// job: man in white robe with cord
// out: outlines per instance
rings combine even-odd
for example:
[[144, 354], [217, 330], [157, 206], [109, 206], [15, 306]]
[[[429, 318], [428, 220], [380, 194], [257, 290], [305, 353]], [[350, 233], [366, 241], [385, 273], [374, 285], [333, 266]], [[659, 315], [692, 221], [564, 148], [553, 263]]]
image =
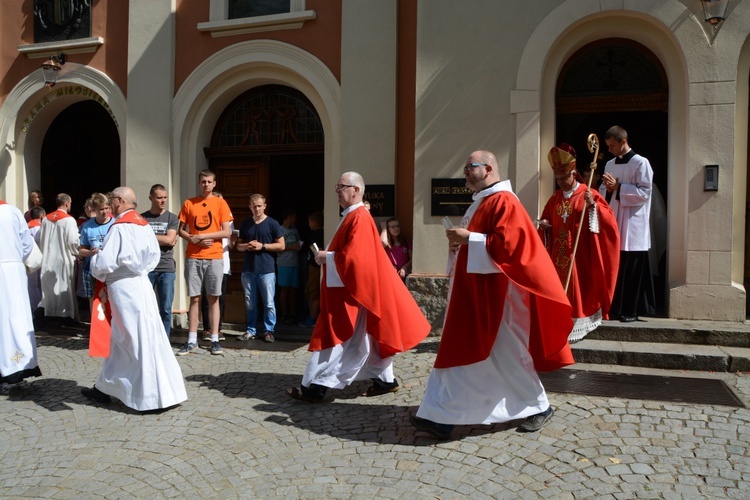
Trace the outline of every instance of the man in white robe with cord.
[[102, 370], [93, 388], [84, 388], [81, 392], [85, 397], [101, 403], [109, 403], [112, 397], [118, 398], [127, 406], [140, 412], [168, 408], [185, 401], [187, 397], [183, 376], [167, 337], [148, 275], [157, 265], [161, 257], [159, 244], [146, 219], [135, 211], [137, 204], [134, 192], [129, 187], [117, 187], [110, 198], [111, 209], [116, 219], [108, 233], [99, 252], [92, 256], [91, 273], [96, 279], [105, 283], [107, 296], [111, 309], [111, 332], [110, 355], [103, 363]]
[[23, 215], [18, 208], [0, 200], [0, 237], [4, 243], [0, 249], [0, 328], [0, 383], [5, 384], [17, 383], [28, 377], [42, 376], [38, 364], [34, 329], [27, 290], [27, 274], [24, 262], [31, 254], [34, 247], [34, 241]]

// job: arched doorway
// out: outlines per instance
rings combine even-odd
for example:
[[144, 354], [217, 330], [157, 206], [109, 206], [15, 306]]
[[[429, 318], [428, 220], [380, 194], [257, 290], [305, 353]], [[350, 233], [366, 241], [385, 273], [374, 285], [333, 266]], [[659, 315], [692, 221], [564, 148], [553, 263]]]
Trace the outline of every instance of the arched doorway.
[[[324, 196], [324, 134], [320, 119], [313, 106], [304, 94], [290, 87], [279, 85], [264, 85], [247, 91], [236, 98], [227, 106], [217, 122], [212, 135], [211, 146], [204, 150], [210, 167], [217, 175], [217, 189], [223, 193], [233, 212], [236, 228], [251, 215], [248, 205], [250, 194], [260, 193], [267, 197], [267, 214], [282, 223], [282, 212], [289, 208], [295, 209], [297, 216], [297, 227], [303, 241], [310, 241], [307, 218], [310, 213], [323, 210]], [[225, 322], [244, 323], [245, 319], [243, 294], [240, 279], [243, 260], [243, 255], [236, 251], [231, 258], [232, 275], [229, 280], [226, 299]], [[306, 282], [307, 265], [300, 265], [300, 284]], [[298, 311], [304, 310], [303, 296], [300, 292]], [[300, 252], [300, 259], [304, 261], [306, 252]]]
[[71, 213], [76, 216], [81, 214], [86, 199], [94, 192], [108, 192], [120, 185], [120, 142], [117, 127], [106, 109], [92, 99], [75, 103], [67, 107], [53, 120], [46, 133], [42, 144], [40, 161], [41, 177], [41, 188], [45, 201], [45, 208], [48, 212], [55, 209], [55, 198], [58, 193], [64, 192], [70, 195], [73, 201]]
[[[665, 300], [667, 289], [667, 224], [666, 211], [668, 192], [668, 83], [664, 69], [657, 57], [645, 46], [631, 40], [614, 38], [596, 41], [583, 47], [571, 56], [561, 70], [556, 87], [556, 143], [567, 142], [577, 150], [579, 167], [588, 165], [593, 160], [585, 145], [589, 133], [596, 133], [604, 147], [604, 132], [613, 125], [620, 125], [628, 131], [630, 145], [638, 153], [649, 159], [654, 173], [654, 189], [652, 197], [652, 251], [651, 259], [656, 295], [657, 314], [666, 314]], [[602, 146], [598, 162], [600, 170], [611, 156]]]

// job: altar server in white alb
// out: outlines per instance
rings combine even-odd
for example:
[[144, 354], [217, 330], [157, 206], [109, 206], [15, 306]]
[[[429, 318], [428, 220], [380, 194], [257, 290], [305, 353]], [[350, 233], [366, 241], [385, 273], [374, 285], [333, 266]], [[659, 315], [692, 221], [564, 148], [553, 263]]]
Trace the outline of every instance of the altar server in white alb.
[[72, 201], [70, 196], [64, 193], [59, 193], [56, 198], [57, 210], [48, 214], [43, 220], [39, 240], [43, 258], [41, 273], [41, 278], [43, 297], [42, 303], [46, 317], [62, 318], [62, 325], [68, 325], [75, 323], [78, 318], [75, 278], [75, 263], [79, 250], [80, 238], [75, 218], [69, 214]]
[[23, 215], [18, 208], [0, 200], [0, 237], [4, 243], [0, 247], [0, 383], [7, 384], [17, 383], [28, 377], [42, 376], [38, 366], [34, 330], [29, 302], [29, 296], [25, 291], [27, 287], [27, 277], [24, 262], [34, 249], [34, 241]]
[[638, 320], [639, 315], [653, 315], [655, 311], [655, 297], [652, 273], [648, 253], [651, 246], [650, 218], [653, 183], [653, 171], [648, 159], [634, 152], [629, 145], [627, 132], [621, 127], [613, 126], [605, 133], [605, 142], [614, 158], [607, 162], [600, 189], [600, 194], [605, 197], [615, 216], [620, 235], [620, 260], [616, 287], [610, 310], [610, 318], [619, 317], [621, 322], [632, 322]]
[[164, 330], [157, 303], [148, 275], [157, 265], [161, 256], [159, 244], [147, 221], [134, 210], [137, 204], [134, 192], [129, 187], [117, 187], [110, 196], [110, 204], [116, 219], [109, 231], [100, 250], [91, 258], [91, 273], [96, 279], [105, 283], [112, 314], [110, 356], [105, 360], [100, 374], [93, 388], [83, 388], [82, 395], [101, 403], [109, 403], [111, 396], [121, 400], [126, 406], [139, 411], [144, 411], [168, 408], [186, 400], [187, 396], [183, 377]]

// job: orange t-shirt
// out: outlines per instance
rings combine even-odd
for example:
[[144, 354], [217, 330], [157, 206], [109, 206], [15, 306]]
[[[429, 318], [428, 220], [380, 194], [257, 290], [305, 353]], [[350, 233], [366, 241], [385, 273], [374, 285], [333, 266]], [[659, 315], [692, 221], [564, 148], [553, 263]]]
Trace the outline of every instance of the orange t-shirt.
[[[210, 233], [220, 231], [223, 223], [233, 221], [233, 216], [227, 202], [222, 198], [215, 197], [205, 198], [198, 196], [185, 201], [179, 214], [179, 221], [188, 225], [188, 234]], [[186, 253], [186, 258], [203, 259], [223, 259], [223, 247], [221, 238], [217, 238], [211, 247], [204, 247], [188, 242]]]

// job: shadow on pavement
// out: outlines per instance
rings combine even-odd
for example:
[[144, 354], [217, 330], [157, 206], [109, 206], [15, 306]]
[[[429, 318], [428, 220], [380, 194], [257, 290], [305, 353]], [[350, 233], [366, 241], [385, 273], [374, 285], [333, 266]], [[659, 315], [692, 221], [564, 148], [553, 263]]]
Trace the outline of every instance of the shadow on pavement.
[[[249, 372], [232, 372], [218, 375], [203, 374], [188, 376], [187, 380], [199, 383], [204, 387], [222, 392], [226, 397], [256, 399], [266, 402], [253, 405], [255, 411], [268, 414], [264, 420], [284, 426], [293, 426], [315, 434], [356, 441], [391, 444], [432, 445], [439, 441], [412, 427], [408, 417], [418, 411], [416, 406], [398, 404], [397, 393], [369, 398], [360, 395], [370, 386], [370, 381], [359, 381], [341, 390], [329, 390], [323, 402], [318, 404], [295, 401], [285, 394], [286, 388], [300, 385], [301, 375]], [[454, 441], [465, 437], [500, 432], [515, 428], [520, 421], [513, 421], [505, 424], [457, 426], [453, 434]]]

